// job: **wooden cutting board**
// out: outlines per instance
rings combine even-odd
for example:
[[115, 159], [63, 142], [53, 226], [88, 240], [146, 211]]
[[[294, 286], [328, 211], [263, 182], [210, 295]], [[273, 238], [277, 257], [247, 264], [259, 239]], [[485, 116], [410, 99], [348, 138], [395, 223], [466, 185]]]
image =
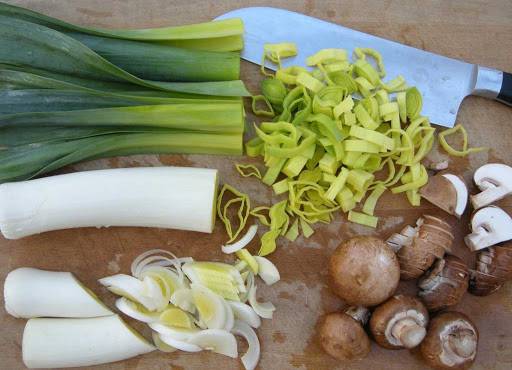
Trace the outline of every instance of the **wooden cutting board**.
[[[271, 257], [281, 272], [282, 280], [274, 286], [261, 288], [260, 295], [278, 306], [273, 321], [266, 320], [258, 331], [262, 347], [261, 369], [425, 369], [416, 351], [386, 351], [373, 344], [371, 354], [363, 361], [352, 363], [337, 362], [323, 353], [314, 335], [318, 318], [324, 313], [342, 309], [343, 303], [331, 294], [326, 284], [326, 269], [328, 257], [341, 240], [360, 234], [376, 235], [384, 238], [426, 212], [446, 217], [457, 231], [455, 253], [473, 264], [473, 257], [465, 248], [461, 238], [468, 232], [468, 215], [459, 221], [424, 202], [420, 208], [413, 208], [400, 196], [387, 195], [379, 203], [377, 213], [381, 218], [378, 230], [373, 230], [346, 222], [345, 216], [339, 215], [330, 225], [316, 227], [316, 233], [308, 240], [300, 238], [295, 242], [281, 241], [278, 250]], [[269, 1], [264, 4], [294, 10], [430, 51], [512, 72], [512, 8], [509, 0], [481, 1], [409, 1], [375, 0], [309, 1]], [[191, 256], [199, 260], [226, 260], [219, 249], [226, 237], [219, 223], [212, 235], [168, 230], [134, 228], [82, 229], [52, 232], [15, 241], [0, 240], [0, 282], [14, 268], [25, 266], [73, 272], [112, 307], [114, 297], [96, 283], [98, 278], [120, 272], [127, 273], [133, 257], [150, 248], [165, 248], [180, 256]], [[142, 28], [206, 21], [233, 8], [263, 4], [257, 1], [109, 0], [19, 0], [10, 2], [76, 23], [106, 27]], [[436, 149], [429, 158], [434, 160], [449, 159], [450, 170], [463, 176], [470, 184], [472, 172], [479, 166], [488, 162], [512, 163], [512, 109], [481, 98], [471, 97], [464, 101], [457, 120], [469, 130], [471, 144], [487, 146], [492, 150], [463, 159], [450, 158]], [[512, 284], [508, 283], [494, 295], [482, 298], [466, 295], [456, 309], [468, 314], [477, 325], [481, 336], [475, 369], [512, 369]], [[78, 165], [64, 171], [97, 169], [112, 167], [178, 165], [216, 168], [220, 170], [221, 180], [249, 193], [254, 204], [267, 205], [273, 201], [271, 191], [254, 179], [241, 179], [233, 168], [235, 162], [261, 163], [247, 158], [192, 156], [139, 156], [99, 160]], [[130, 360], [97, 367], [94, 369], [240, 369], [240, 361], [209, 353], [191, 354], [182, 353], [168, 354], [156, 352]], [[0, 369], [24, 369], [21, 359], [21, 341], [25, 320], [15, 319], [5, 313], [2, 302], [0, 310]], [[256, 66], [243, 62], [242, 75], [252, 92], [256, 92], [260, 77]], [[402, 292], [416, 293], [413, 283], [399, 287]], [[512, 197], [501, 205], [512, 213]], [[134, 323], [135, 327], [147, 333], [143, 326]], [[246, 344], [240, 344], [242, 354]]]

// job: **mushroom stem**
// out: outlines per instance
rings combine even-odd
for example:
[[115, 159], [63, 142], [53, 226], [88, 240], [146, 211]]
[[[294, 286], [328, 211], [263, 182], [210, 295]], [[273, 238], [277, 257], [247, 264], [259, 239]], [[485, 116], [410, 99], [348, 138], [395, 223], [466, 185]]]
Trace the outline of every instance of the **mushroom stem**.
[[370, 311], [366, 308], [362, 306], [351, 306], [351, 307], [346, 308], [345, 313], [350, 316], [355, 320], [359, 322], [364, 326], [367, 322], [370, 316]]
[[394, 325], [390, 333], [402, 343], [404, 347], [408, 348], [412, 348], [418, 346], [424, 338], [426, 334], [426, 331], [424, 327], [417, 324], [414, 320], [406, 318], [407, 319], [400, 320]]
[[476, 350], [477, 342], [474, 333], [470, 330], [462, 330], [450, 335], [447, 344], [452, 351], [460, 357], [465, 358], [469, 358], [473, 356]]

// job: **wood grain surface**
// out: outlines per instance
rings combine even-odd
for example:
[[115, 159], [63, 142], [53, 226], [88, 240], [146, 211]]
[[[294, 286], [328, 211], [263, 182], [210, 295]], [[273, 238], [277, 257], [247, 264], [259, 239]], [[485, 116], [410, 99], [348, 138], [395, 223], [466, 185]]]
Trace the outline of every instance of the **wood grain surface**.
[[[133, 28], [172, 25], [205, 21], [234, 8], [258, 5], [269, 5], [297, 11], [423, 49], [491, 67], [512, 71], [512, 8], [510, 0], [478, 1], [370, 0], [322, 1], [261, 1], [227, 0], [220, 1], [174, 0], [19, 0], [10, 2], [79, 24], [100, 26]], [[294, 243], [281, 241], [277, 252], [271, 257], [281, 272], [282, 280], [274, 286], [261, 288], [260, 297], [273, 301], [278, 309], [272, 321], [265, 320], [258, 332], [262, 347], [261, 369], [425, 369], [417, 351], [386, 351], [373, 344], [371, 354], [364, 360], [352, 363], [335, 361], [323, 353], [315, 337], [315, 327], [321, 314], [341, 309], [344, 303], [331, 294], [327, 286], [326, 271], [328, 257], [341, 240], [360, 234], [386, 237], [426, 212], [446, 217], [457, 231], [455, 253], [473, 264], [473, 258], [463, 245], [462, 238], [468, 231], [468, 215], [460, 221], [446, 215], [425, 201], [420, 208], [411, 208], [403, 197], [387, 194], [378, 205], [377, 214], [381, 219], [379, 229], [373, 230], [346, 222], [346, 217], [340, 214], [330, 225], [316, 227], [316, 233], [308, 240], [300, 238]], [[115, 298], [98, 285], [96, 279], [119, 272], [127, 273], [133, 257], [150, 248], [165, 248], [181, 256], [191, 256], [199, 260], [228, 260], [219, 250], [226, 236], [219, 223], [212, 235], [168, 230], [135, 228], [83, 229], [51, 232], [15, 241], [0, 240], [0, 282], [14, 268], [25, 266], [73, 272], [111, 307]], [[483, 163], [495, 161], [512, 164], [512, 109], [482, 98], [470, 97], [463, 102], [457, 121], [468, 129], [471, 144], [487, 146], [492, 150], [463, 159], [449, 158], [436, 148], [430, 156], [432, 160], [449, 159], [450, 170], [463, 176], [470, 184], [472, 172]], [[508, 283], [494, 295], [482, 298], [466, 295], [456, 309], [468, 314], [477, 325], [481, 335], [475, 369], [512, 369], [512, 284]], [[227, 182], [249, 193], [255, 205], [268, 205], [274, 200], [270, 190], [253, 179], [240, 179], [232, 165], [237, 161], [260, 162], [243, 158], [189, 155], [185, 156], [138, 156], [99, 160], [76, 165], [63, 171], [95, 169], [114, 167], [177, 165], [219, 168], [222, 182]], [[193, 354], [180, 353], [168, 354], [155, 352], [126, 361], [95, 367], [95, 369], [129, 370], [134, 369], [242, 369], [240, 361], [209, 353]], [[8, 316], [1, 303], [0, 312], [0, 369], [24, 369], [21, 359], [21, 340], [25, 321]], [[256, 91], [260, 78], [257, 67], [243, 62], [243, 77], [251, 91]], [[399, 291], [415, 293], [414, 284], [402, 284]], [[512, 198], [501, 204], [512, 213]], [[143, 326], [128, 320], [147, 336], [148, 332]], [[246, 347], [240, 342], [242, 354]]]

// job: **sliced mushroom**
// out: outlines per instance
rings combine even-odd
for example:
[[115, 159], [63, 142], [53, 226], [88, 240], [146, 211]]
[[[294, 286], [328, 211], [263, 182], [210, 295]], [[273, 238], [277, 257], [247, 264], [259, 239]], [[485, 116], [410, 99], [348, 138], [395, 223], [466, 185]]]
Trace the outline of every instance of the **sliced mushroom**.
[[469, 368], [476, 358], [479, 334], [475, 325], [466, 315], [458, 312], [445, 312], [440, 314], [431, 320], [426, 336], [421, 344], [420, 349], [423, 358], [428, 365], [435, 368], [444, 369], [465, 369]]
[[477, 211], [472, 215], [471, 224], [472, 233], [466, 236], [464, 240], [467, 246], [473, 251], [475, 251], [492, 246], [502, 242], [508, 241], [512, 239], [512, 219], [505, 211], [498, 207], [492, 206], [488, 206]]
[[508, 242], [480, 251], [477, 255], [476, 269], [471, 271], [471, 275], [469, 287], [469, 292], [478, 296], [486, 296], [496, 291], [507, 281], [512, 279], [512, 242]]
[[426, 306], [431, 311], [437, 311], [454, 305], [458, 303], [468, 288], [469, 280], [469, 271], [465, 263], [458, 257], [451, 255], [447, 255], [442, 259], [438, 259], [431, 268], [418, 282], [418, 286], [420, 290], [418, 294], [422, 299]]
[[332, 313], [325, 315], [320, 327], [319, 336], [320, 342], [324, 350], [330, 355], [339, 360], [352, 360], [361, 359], [367, 356], [371, 347], [369, 338], [363, 327], [367, 320], [370, 312], [365, 308], [361, 307], [349, 307], [345, 312], [339, 313]]
[[331, 257], [329, 264], [329, 272], [332, 290], [349, 305], [376, 306], [392, 296], [398, 285], [400, 274], [400, 268], [396, 255], [383, 240], [374, 237], [363, 236], [350, 239], [340, 244]]
[[480, 167], [474, 174], [474, 182], [481, 191], [481, 192], [475, 195], [471, 196], [471, 202], [475, 210], [489, 205], [503, 198], [512, 193], [512, 167], [503, 164], [495, 163], [491, 163]]
[[428, 323], [428, 311], [422, 302], [415, 297], [402, 295], [396, 295], [391, 298], [376, 308], [373, 313], [370, 320], [370, 329], [376, 342], [381, 346], [385, 348], [392, 349], [413, 348], [420, 344], [426, 334], [426, 327]]
[[436, 258], [442, 258], [446, 252], [450, 251], [454, 239], [450, 225], [441, 219], [433, 216], [425, 215], [421, 218], [417, 220], [416, 227], [407, 226], [399, 233], [393, 234], [387, 241], [388, 245], [396, 252], [400, 265], [400, 276], [402, 280], [409, 280], [418, 278], [433, 264]]
[[468, 194], [467, 186], [460, 177], [452, 174], [437, 174], [429, 179], [429, 182], [420, 191], [421, 196], [430, 202], [448, 213], [460, 218], [467, 206]]

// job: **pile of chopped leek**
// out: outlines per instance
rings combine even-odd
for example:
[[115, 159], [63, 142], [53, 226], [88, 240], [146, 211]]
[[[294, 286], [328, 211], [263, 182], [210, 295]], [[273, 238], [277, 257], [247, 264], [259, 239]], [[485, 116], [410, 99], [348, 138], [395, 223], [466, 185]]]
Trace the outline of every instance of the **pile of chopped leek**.
[[[352, 62], [344, 49], [324, 49], [306, 59], [309, 69], [297, 66], [281, 67], [281, 59], [298, 53], [294, 44], [265, 44], [262, 72], [268, 77], [261, 84], [262, 94], [253, 101], [253, 108], [257, 113], [274, 119], [255, 126], [256, 137], [246, 143], [247, 155], [254, 157], [262, 155], [266, 168], [261, 181], [272, 187], [276, 195], [287, 193], [287, 199], [270, 207], [269, 231], [262, 237], [262, 251], [272, 251], [275, 247], [275, 239], [281, 234], [293, 241], [301, 232], [307, 237], [313, 233], [311, 225], [318, 222], [329, 223], [337, 210], [347, 212], [350, 221], [376, 228], [378, 220], [374, 213], [377, 201], [386, 190], [396, 193], [405, 193], [412, 206], [420, 205], [419, 189], [429, 181], [427, 171], [421, 161], [431, 150], [434, 140], [434, 130], [427, 117], [421, 116], [422, 102], [421, 93], [414, 87], [408, 86], [402, 75], [384, 83], [385, 71], [381, 55], [373, 49], [355, 48]], [[264, 67], [267, 60], [279, 66], [275, 74], [268, 72]], [[245, 174], [249, 168], [239, 166], [238, 171]], [[266, 108], [256, 108], [259, 102], [266, 103]], [[251, 175], [258, 176], [259, 172], [249, 169]]]
[[217, 262], [198, 262], [189, 257], [179, 259], [166, 250], [150, 250], [136, 258], [132, 263], [131, 275], [120, 274], [100, 279], [100, 283], [121, 297], [116, 301], [116, 307], [125, 314], [137, 320], [147, 323], [153, 332], [153, 339], [157, 348], [165, 352], [179, 350], [190, 352], [209, 350], [234, 358], [238, 357], [237, 343], [234, 335], [239, 335], [245, 338], [249, 344], [247, 353], [241, 358], [245, 368], [251, 370], [256, 367], [260, 356], [260, 344], [254, 329], [261, 325], [261, 318], [271, 319], [275, 308], [270, 302], [262, 303], [256, 299], [257, 288], [255, 278], [258, 274], [269, 286], [279, 280], [279, 274], [273, 263], [262, 257], [255, 257], [257, 272], [241, 260], [234, 265]]
[[241, 154], [244, 125], [244, 115], [241, 97], [249, 95], [240, 79], [240, 51], [243, 46], [243, 25], [240, 19], [235, 19], [175, 27], [137, 30], [110, 30], [77, 26], [21, 8], [0, 2], [0, 182], [24, 180], [82, 160], [121, 155], [175, 153]]

